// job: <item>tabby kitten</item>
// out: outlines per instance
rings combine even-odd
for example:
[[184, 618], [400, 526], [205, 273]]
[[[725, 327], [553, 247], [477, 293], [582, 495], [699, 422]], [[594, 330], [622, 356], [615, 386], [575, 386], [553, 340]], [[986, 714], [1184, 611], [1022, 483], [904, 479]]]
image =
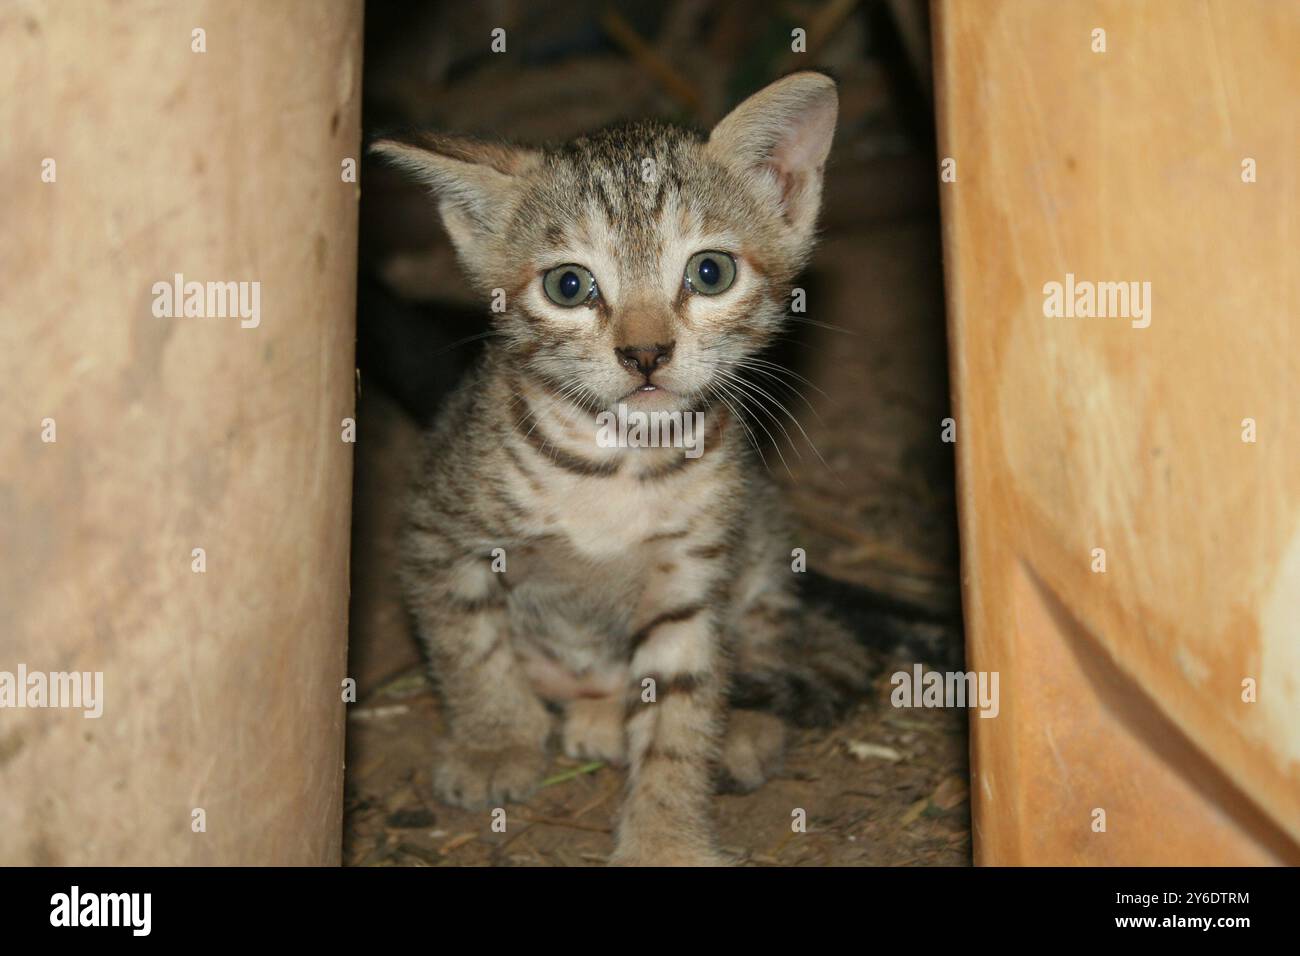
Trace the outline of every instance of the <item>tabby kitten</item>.
[[[823, 721], [865, 684], [865, 654], [845, 632], [801, 609], [794, 594], [790, 538], [776, 493], [755, 456], [738, 400], [753, 394], [738, 373], [781, 330], [793, 279], [808, 260], [837, 110], [836, 85], [825, 75], [804, 71], [784, 78], [746, 100], [707, 137], [660, 122], [637, 122], [597, 132], [556, 148], [534, 149], [432, 133], [380, 140], [372, 147], [430, 186], [466, 273], [495, 309], [494, 334], [479, 366], [451, 398], [428, 436], [403, 545], [403, 585], [444, 699], [450, 734], [436, 754], [432, 780], [440, 798], [463, 807], [489, 807], [528, 796], [544, 773], [556, 713], [565, 754], [629, 766], [612, 863], [651, 865], [724, 864], [710, 823], [710, 797], [717, 782], [752, 790], [779, 764], [783, 742], [781, 715], [802, 723]], [[624, 411], [703, 413], [703, 455], [689, 457], [681, 447], [606, 447], [598, 439], [598, 414]]]

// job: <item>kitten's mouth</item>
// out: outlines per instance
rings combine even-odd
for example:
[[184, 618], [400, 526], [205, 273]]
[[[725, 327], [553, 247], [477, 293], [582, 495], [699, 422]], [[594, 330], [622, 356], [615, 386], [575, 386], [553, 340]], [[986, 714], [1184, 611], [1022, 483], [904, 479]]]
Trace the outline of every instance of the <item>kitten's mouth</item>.
[[620, 397], [618, 401], [622, 402], [636, 398], [673, 397], [675, 393], [660, 385], [647, 382], [639, 385]]
[[660, 412], [687, 411], [692, 403], [687, 393], [657, 384], [644, 382], [622, 395], [612, 403], [612, 407], [625, 406], [630, 410], [653, 413]]

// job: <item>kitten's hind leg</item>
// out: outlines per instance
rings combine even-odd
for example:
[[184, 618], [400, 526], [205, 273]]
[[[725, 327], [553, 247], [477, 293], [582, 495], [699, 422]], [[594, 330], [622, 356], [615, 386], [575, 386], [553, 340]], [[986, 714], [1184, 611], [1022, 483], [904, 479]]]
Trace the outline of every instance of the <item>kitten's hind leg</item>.
[[603, 698], [584, 698], [571, 701], [566, 708], [562, 731], [563, 749], [567, 756], [575, 759], [600, 760], [615, 765], [626, 763], [625, 703], [622, 697], [616, 695]]
[[819, 727], [831, 724], [870, 688], [871, 657], [846, 628], [819, 608], [802, 605], [789, 588], [773, 581], [741, 613], [735, 626], [735, 655], [729, 698], [733, 708], [770, 710], [800, 727]]
[[546, 744], [551, 730], [551, 717], [530, 685], [512, 650], [505, 592], [484, 561], [475, 558], [450, 564], [438, 559], [436, 550], [422, 560], [417, 556], [408, 561], [406, 572], [408, 598], [421, 636], [427, 646], [445, 709], [450, 734], [436, 746], [432, 777], [435, 793], [445, 802], [468, 808], [480, 808], [525, 799], [535, 788], [547, 766]]
[[720, 793], [747, 793], [755, 790], [779, 771], [784, 753], [785, 735], [784, 721], [776, 715], [761, 711], [732, 709], [729, 714], [719, 761], [716, 788]]

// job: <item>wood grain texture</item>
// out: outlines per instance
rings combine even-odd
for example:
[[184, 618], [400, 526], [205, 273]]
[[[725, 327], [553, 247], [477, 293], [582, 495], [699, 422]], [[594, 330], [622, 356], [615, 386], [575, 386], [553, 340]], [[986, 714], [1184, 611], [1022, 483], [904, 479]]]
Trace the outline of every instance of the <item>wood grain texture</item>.
[[[0, 107], [0, 201], [5, 227], [0, 236], [0, 669], [103, 671], [105, 711], [98, 720], [67, 710], [0, 710], [0, 864], [330, 864], [340, 859], [348, 548], [352, 446], [340, 441], [340, 420], [352, 414], [357, 187], [340, 179], [341, 161], [359, 151], [361, 3], [21, 3], [0, 9]], [[260, 281], [260, 325], [242, 329], [238, 318], [155, 318], [152, 286], [180, 272], [190, 281]], [[206, 574], [191, 571], [193, 548], [206, 549]], [[42, 182], [42, 160], [57, 160], [57, 181]], [[194, 28], [206, 30], [206, 53], [191, 52]], [[194, 808], [206, 811], [206, 833], [191, 832]], [[41, 442], [46, 417], [57, 423], [57, 442]]]
[[[941, 185], [952, 376], [955, 391], [964, 588], [970, 667], [1001, 672], [1002, 708], [997, 719], [971, 719], [976, 862], [995, 864], [1296, 862], [1300, 855], [1300, 380], [1296, 92], [1300, 89], [1300, 5], [1268, 2], [1084, 2], [935, 0], [934, 17], [939, 156], [956, 159], [957, 181]], [[1122, 317], [1046, 317], [1044, 287], [1071, 274], [1079, 281], [1150, 282], [1150, 325]], [[1092, 571], [1094, 548], [1105, 548], [1106, 573]], [[1096, 808], [1107, 811], [1106, 833], [1091, 829]], [[1247, 678], [1258, 684], [1258, 702], [1242, 701]], [[1243, 442], [1243, 419], [1256, 422], [1257, 441]], [[1246, 159], [1255, 160], [1256, 182], [1242, 181]], [[1106, 52], [1093, 52], [1097, 28], [1105, 30]]]

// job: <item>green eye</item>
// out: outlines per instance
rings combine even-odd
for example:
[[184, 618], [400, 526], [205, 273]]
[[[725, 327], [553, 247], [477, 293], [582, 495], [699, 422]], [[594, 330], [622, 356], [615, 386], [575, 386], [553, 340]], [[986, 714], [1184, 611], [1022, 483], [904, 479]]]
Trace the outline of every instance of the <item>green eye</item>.
[[726, 253], [718, 251], [702, 251], [692, 256], [688, 262], [685, 273], [685, 281], [692, 290], [707, 295], [716, 295], [726, 290], [733, 284], [736, 274], [736, 266], [732, 257]]
[[596, 292], [595, 277], [586, 269], [578, 265], [570, 264], [554, 268], [545, 273], [543, 280], [543, 288], [548, 298], [557, 305], [568, 308], [586, 303]]

